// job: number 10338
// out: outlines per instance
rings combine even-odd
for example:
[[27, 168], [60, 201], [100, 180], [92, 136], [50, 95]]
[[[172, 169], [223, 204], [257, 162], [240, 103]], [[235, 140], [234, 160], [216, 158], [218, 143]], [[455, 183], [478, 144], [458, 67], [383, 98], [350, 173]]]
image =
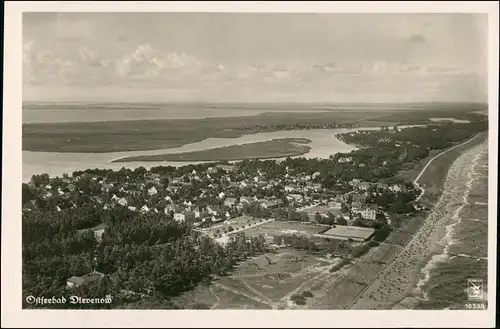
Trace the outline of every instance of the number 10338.
[[466, 309], [477, 310], [484, 310], [486, 309], [486, 305], [483, 303], [469, 303], [465, 304], [465, 306]]

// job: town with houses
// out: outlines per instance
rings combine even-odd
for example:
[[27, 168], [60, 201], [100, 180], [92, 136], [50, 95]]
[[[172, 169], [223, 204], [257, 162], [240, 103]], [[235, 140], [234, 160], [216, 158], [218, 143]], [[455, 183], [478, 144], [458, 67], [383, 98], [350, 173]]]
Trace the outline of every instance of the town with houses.
[[[80, 225], [76, 232], [82, 236], [92, 235], [97, 246], [96, 252], [102, 254], [99, 246], [107, 244], [102, 240], [109, 228], [104, 220], [98, 221], [102, 213], [107, 219], [116, 212], [114, 240], [117, 234], [116, 220], [129, 216], [136, 218], [131, 225], [138, 225], [136, 221], [146, 217], [154, 228], [140, 227], [144, 235], [149, 230], [161, 235], [162, 225], [175, 222], [178, 227], [187, 227], [201, 237], [206, 237], [232, 254], [244, 234], [246, 248], [278, 251], [282, 248], [298, 248], [312, 253], [329, 251], [346, 261], [359, 257], [383, 241], [405, 221], [410, 222], [415, 213], [428, 210], [419, 200], [423, 189], [411, 181], [393, 177], [401, 168], [428, 155], [431, 147], [441, 141], [440, 130], [466, 135], [469, 131], [451, 130], [449, 126], [351, 132], [341, 136], [346, 142], [357, 143], [359, 150], [348, 153], [338, 153], [328, 159], [287, 158], [281, 161], [269, 160], [246, 160], [232, 163], [224, 162], [195, 164], [180, 167], [164, 166], [117, 170], [89, 169], [51, 178], [47, 174], [35, 175], [23, 187], [23, 213], [37, 222], [40, 212], [47, 218], [60, 212], [63, 223], [65, 212], [82, 209], [84, 214], [99, 211], [84, 226]], [[96, 257], [92, 261], [91, 271], [78, 275], [68, 270], [67, 288], [72, 289], [100, 280], [107, 275], [97, 270], [99, 262]], [[421, 136], [424, 129], [426, 139], [421, 142], [406, 143], [417, 134]], [[150, 238], [146, 245], [162, 247], [161, 237], [156, 244]], [[371, 152], [372, 143], [380, 149], [376, 154]], [[446, 147], [450, 143], [445, 141], [436, 147]], [[146, 290], [140, 288], [142, 296], [148, 296]], [[153, 221], [165, 222], [158, 226]]]
[[[143, 175], [137, 177], [132, 181], [129, 176], [124, 183], [101, 176], [84, 173], [75, 177], [52, 178], [46, 185], [36, 186], [33, 181], [27, 184], [31, 190], [36, 190], [43, 201], [58, 200], [54, 211], [61, 211], [63, 207], [78, 207], [72, 200], [84, 191], [78, 188], [78, 182], [86, 179], [101, 193], [89, 196], [89, 201], [106, 210], [121, 207], [133, 212], [142, 213], [150, 212], [164, 214], [166, 220], [181, 222], [187, 221], [203, 233], [223, 244], [229, 240], [232, 234], [266, 223], [270, 220], [290, 220], [289, 215], [290, 210], [303, 222], [318, 224], [329, 221], [329, 226], [320, 236], [338, 239], [366, 241], [376, 230], [365, 226], [377, 219], [390, 223], [390, 216], [376, 204], [368, 202], [371, 196], [380, 195], [384, 191], [395, 193], [407, 191], [407, 186], [400, 184], [371, 183], [355, 179], [348, 182], [349, 191], [344, 193], [324, 189], [320, 183], [315, 182], [320, 173], [316, 172], [311, 175], [295, 174], [285, 168], [286, 174], [281, 177], [270, 177], [260, 170], [252, 176], [238, 170], [238, 164], [217, 164], [209, 167], [205, 172], [198, 172], [195, 168], [189, 173], [167, 178], [158, 173], [144, 171]], [[199, 194], [192, 197], [184, 198], [184, 190], [192, 188], [193, 184], [199, 184]], [[91, 229], [98, 241], [106, 228], [103, 223]], [[31, 211], [37, 209], [36, 198], [24, 205], [23, 211]], [[364, 220], [362, 226], [369, 234], [364, 234], [362, 238], [358, 237], [359, 223], [356, 219]], [[345, 161], [351, 157], [342, 157], [339, 161]], [[279, 218], [285, 208], [286, 215]], [[272, 195], [262, 197], [257, 195]]]

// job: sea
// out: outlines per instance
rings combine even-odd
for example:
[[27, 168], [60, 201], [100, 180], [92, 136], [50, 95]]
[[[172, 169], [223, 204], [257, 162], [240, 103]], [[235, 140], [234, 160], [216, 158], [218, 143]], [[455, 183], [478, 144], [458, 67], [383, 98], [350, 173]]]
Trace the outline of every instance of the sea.
[[[487, 296], [488, 248], [488, 157], [487, 146], [483, 144], [480, 152], [475, 157], [467, 174], [462, 200], [453, 205], [453, 212], [450, 220], [446, 225], [444, 234], [435, 253], [427, 264], [422, 270], [422, 279], [417, 283], [423, 295], [415, 309], [468, 309], [469, 305], [482, 303], [486, 306]], [[473, 290], [474, 286], [480, 290]], [[480, 296], [480, 301], [475, 299]]]

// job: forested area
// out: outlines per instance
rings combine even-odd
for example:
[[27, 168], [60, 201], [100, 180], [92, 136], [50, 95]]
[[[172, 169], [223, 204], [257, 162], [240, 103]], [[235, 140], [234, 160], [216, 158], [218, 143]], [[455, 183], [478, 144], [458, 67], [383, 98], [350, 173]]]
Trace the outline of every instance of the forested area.
[[[251, 256], [266, 252], [266, 248], [263, 237], [248, 238], [242, 233], [236, 234], [234, 238], [225, 248], [210, 239], [192, 230], [189, 224], [169, 220], [160, 214], [137, 214], [126, 209], [102, 211], [91, 207], [72, 209], [59, 212], [28, 212], [23, 215], [23, 295], [44, 296], [68, 296], [75, 293], [65, 289], [67, 279], [73, 276], [82, 276], [96, 270], [107, 275], [98, 284], [92, 283], [77, 291], [79, 295], [95, 298], [113, 295], [113, 308], [120, 307], [147, 298], [150, 302], [136, 304], [151, 308], [151, 300], [160, 303], [163, 308], [175, 306], [167, 304], [169, 299], [191, 288], [214, 275], [226, 275], [237, 262]], [[96, 225], [97, 217], [107, 226], [101, 242], [97, 243], [92, 232], [88, 230], [78, 231]], [[81, 305], [65, 305], [69, 307], [84, 307]], [[111, 307], [105, 304], [99, 307]]]

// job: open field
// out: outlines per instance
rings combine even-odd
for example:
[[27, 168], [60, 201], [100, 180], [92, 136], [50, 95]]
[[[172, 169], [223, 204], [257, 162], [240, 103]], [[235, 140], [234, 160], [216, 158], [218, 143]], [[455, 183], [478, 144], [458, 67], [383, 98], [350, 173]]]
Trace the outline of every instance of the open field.
[[[434, 117], [450, 117], [462, 119], [467, 115], [477, 117], [477, 114], [466, 113], [480, 109], [481, 105], [467, 105], [450, 107], [446, 104], [429, 104], [425, 106], [408, 107], [405, 111], [394, 112], [389, 106], [387, 110], [373, 109], [369, 107], [346, 110], [336, 110], [330, 106], [328, 112], [274, 112], [251, 116], [206, 118], [200, 119], [145, 120], [125, 121], [44, 123], [23, 124], [23, 150], [30, 151], [61, 152], [91, 152], [95, 153], [165, 149], [177, 147], [209, 138], [227, 138], [267, 131], [277, 131], [272, 125], [322, 125], [330, 123], [361, 126], [374, 126], [368, 120], [383, 121], [393, 124], [417, 124], [428, 121]], [[253, 126], [270, 127], [265, 130], [254, 130]]]
[[277, 308], [281, 305], [289, 303], [289, 299], [300, 290], [305, 284], [313, 282], [315, 278], [323, 274], [329, 274], [328, 270], [334, 261], [319, 258], [302, 251], [283, 249], [277, 254], [269, 253], [246, 260], [237, 266], [230, 276], [215, 279], [209, 286], [200, 285], [195, 289], [180, 296], [174, 301], [189, 308], [193, 300], [197, 300], [211, 308], [239, 309], [246, 308], [268, 309]]
[[327, 226], [318, 225], [310, 223], [297, 222], [281, 221], [274, 221], [245, 230], [245, 235], [250, 236], [257, 236], [261, 234], [264, 236], [275, 236], [287, 234], [306, 235], [312, 236], [314, 234], [319, 233], [327, 229]]
[[318, 205], [305, 209], [305, 212], [309, 214], [313, 214], [313, 216], [316, 212], [325, 213], [331, 212], [333, 215], [338, 216], [341, 214], [341, 210], [339, 209], [334, 209], [328, 206], [324, 205]]
[[[260, 224], [269, 221], [269, 220], [261, 218], [254, 218], [250, 216], [240, 216], [242, 217], [233, 218], [212, 226], [208, 228], [202, 229], [200, 230], [206, 234], [213, 235], [217, 231], [222, 232], [235, 233], [244, 230], [246, 232], [245, 228], [253, 226], [259, 224], [264, 225], [266, 224]], [[229, 231], [230, 226], [234, 230]]]
[[301, 139], [286, 138], [282, 139], [275, 139], [268, 141], [221, 147], [198, 151], [178, 153], [151, 155], [136, 156], [121, 158], [112, 162], [134, 162], [139, 161], [146, 162], [169, 161], [205, 161], [226, 160], [231, 161], [235, 160], [256, 159], [263, 159], [287, 157], [302, 155], [310, 151], [310, 146], [299, 144], [312, 142], [307, 139]]

